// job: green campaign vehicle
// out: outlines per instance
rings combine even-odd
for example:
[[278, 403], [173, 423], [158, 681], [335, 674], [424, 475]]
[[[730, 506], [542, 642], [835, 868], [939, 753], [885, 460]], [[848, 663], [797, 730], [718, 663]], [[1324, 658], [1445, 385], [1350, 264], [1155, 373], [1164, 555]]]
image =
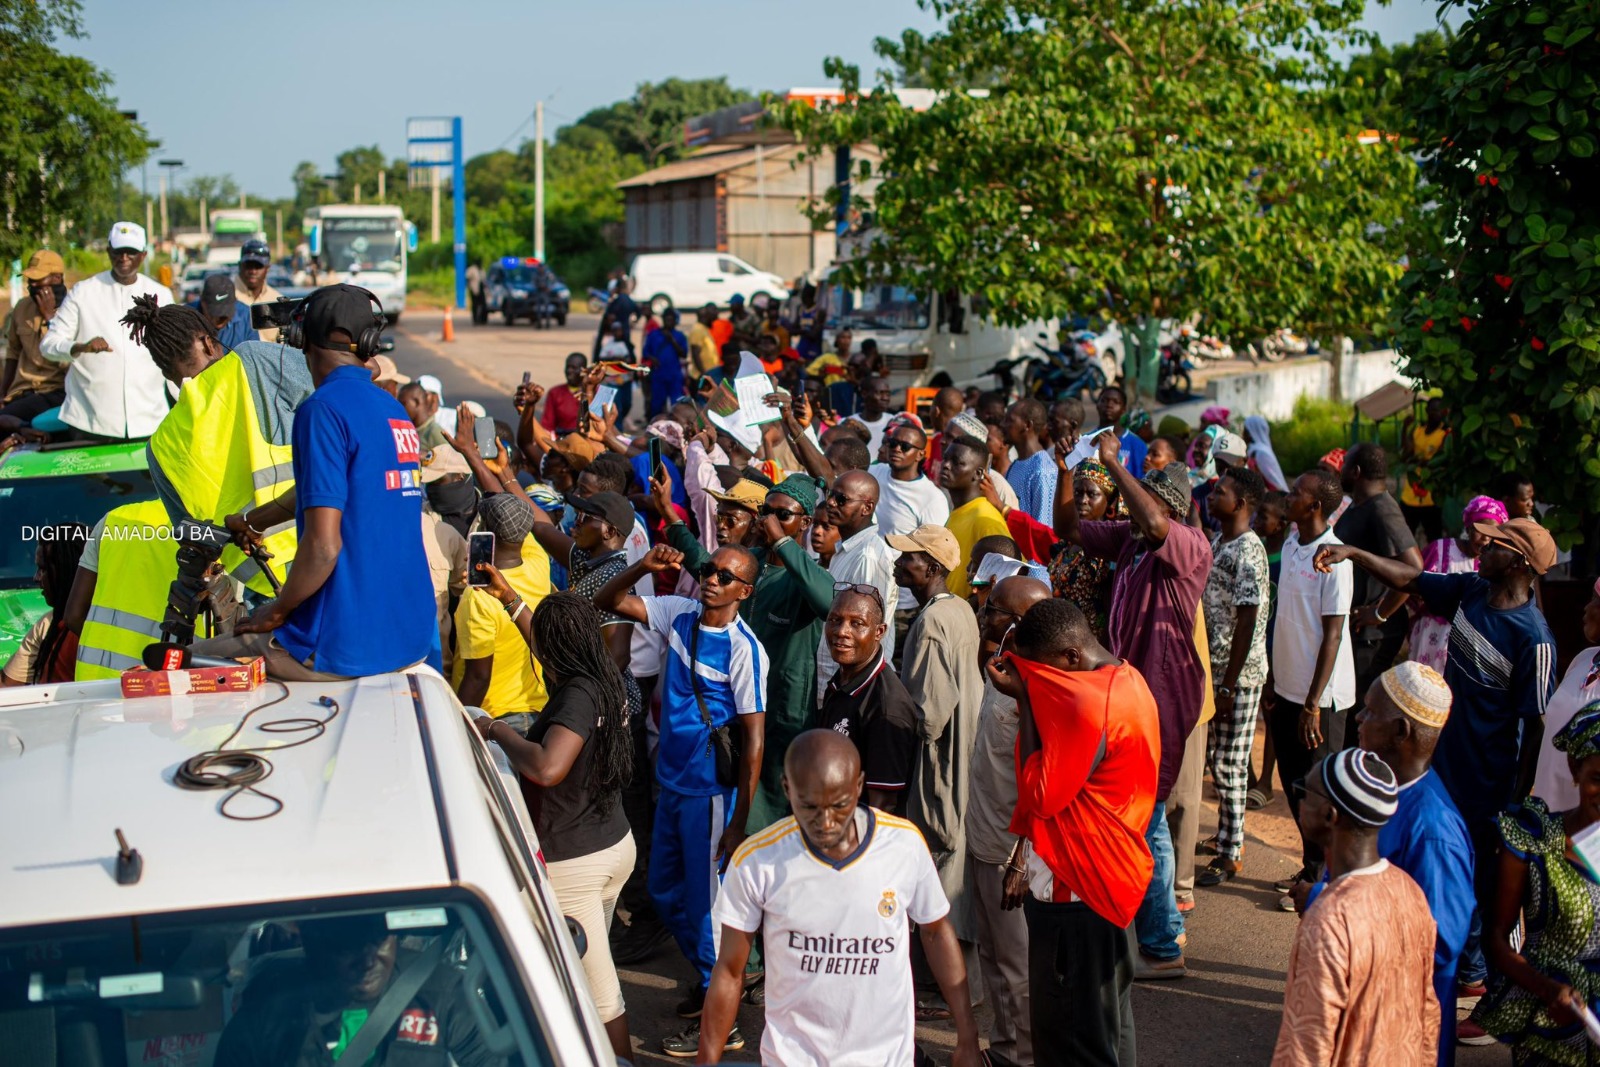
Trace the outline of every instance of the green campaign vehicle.
[[123, 504], [157, 499], [148, 466], [145, 440], [106, 444], [59, 444], [20, 447], [0, 456], [0, 665], [9, 659], [32, 624], [49, 610], [35, 580], [35, 552], [41, 529], [62, 524], [82, 524], [91, 528], [109, 511]]

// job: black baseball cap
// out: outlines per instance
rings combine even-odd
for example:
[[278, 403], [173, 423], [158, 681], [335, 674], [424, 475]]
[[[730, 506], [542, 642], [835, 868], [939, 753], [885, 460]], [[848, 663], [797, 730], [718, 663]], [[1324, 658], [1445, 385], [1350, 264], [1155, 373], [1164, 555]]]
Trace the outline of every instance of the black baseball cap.
[[331, 335], [337, 329], [349, 335], [352, 343], [358, 340], [364, 331], [379, 324], [379, 314], [373, 296], [364, 289], [346, 284], [337, 284], [316, 289], [307, 297], [303, 320], [306, 343], [332, 348]]
[[235, 311], [237, 304], [233, 279], [228, 274], [209, 274], [204, 280], [199, 301], [200, 309], [207, 318], [216, 318], [225, 314], [231, 318]]
[[269, 248], [265, 241], [258, 239], [251, 239], [241, 247], [240, 263], [257, 263], [263, 265], [271, 265], [271, 256]]
[[629, 501], [620, 494], [609, 491], [602, 491], [586, 498], [569, 494], [567, 500], [577, 511], [598, 516], [619, 532], [626, 534], [631, 531], [635, 520], [635, 513]]

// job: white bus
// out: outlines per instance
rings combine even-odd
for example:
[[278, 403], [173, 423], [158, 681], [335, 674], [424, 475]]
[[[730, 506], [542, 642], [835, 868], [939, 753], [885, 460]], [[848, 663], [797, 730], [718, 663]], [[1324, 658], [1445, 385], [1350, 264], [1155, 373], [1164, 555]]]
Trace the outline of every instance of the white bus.
[[239, 261], [242, 246], [251, 239], [266, 240], [263, 210], [258, 208], [221, 208], [209, 211], [210, 237], [205, 259], [206, 265], [232, 265]]
[[319, 282], [347, 282], [367, 288], [378, 298], [390, 323], [398, 321], [406, 303], [408, 253], [416, 249], [417, 237], [415, 226], [404, 218], [400, 208], [392, 205], [323, 205], [309, 209], [303, 221], [311, 253], [322, 267]]

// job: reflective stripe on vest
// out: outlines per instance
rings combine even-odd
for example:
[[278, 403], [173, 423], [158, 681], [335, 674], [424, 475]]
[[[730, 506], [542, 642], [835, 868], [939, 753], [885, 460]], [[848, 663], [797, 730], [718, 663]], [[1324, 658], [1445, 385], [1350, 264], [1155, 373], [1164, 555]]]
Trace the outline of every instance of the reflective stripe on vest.
[[[272, 444], [262, 435], [254, 399], [241, 357], [231, 352], [182, 386], [179, 398], [150, 439], [150, 451], [182, 501], [185, 510], [192, 518], [221, 527], [227, 516], [269, 503], [293, 488], [292, 447]], [[220, 558], [228, 574], [257, 592], [269, 596], [273, 590], [255, 561], [230, 544]], [[270, 533], [263, 541], [273, 571], [282, 582], [297, 551], [297, 536], [292, 522]]]
[[141, 666], [144, 647], [159, 639], [171, 584], [177, 573], [175, 548], [165, 507], [157, 500], [121, 506], [108, 514], [99, 542], [98, 574], [93, 599], [80, 633], [75, 679], [80, 681], [118, 677], [124, 669]]

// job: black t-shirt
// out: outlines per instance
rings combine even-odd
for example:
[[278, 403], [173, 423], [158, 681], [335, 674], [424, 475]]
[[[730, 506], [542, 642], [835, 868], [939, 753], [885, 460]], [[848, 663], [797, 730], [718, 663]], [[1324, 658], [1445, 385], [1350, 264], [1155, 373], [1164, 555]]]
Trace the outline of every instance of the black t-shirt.
[[601, 798], [590, 795], [589, 785], [590, 768], [595, 757], [593, 738], [601, 714], [624, 716], [625, 708], [603, 709], [599, 687], [590, 679], [578, 678], [565, 681], [551, 692], [545, 708], [537, 716], [527, 735], [530, 741], [543, 744], [551, 728], [557, 724], [580, 736], [584, 745], [565, 778], [554, 787], [544, 788], [522, 779], [523, 792], [546, 862], [556, 862], [593, 854], [614, 845], [630, 832], [617, 792], [607, 797], [604, 814], [601, 810]]
[[[1397, 558], [1407, 549], [1416, 547], [1415, 537], [1407, 526], [1397, 502], [1387, 493], [1381, 493], [1364, 501], [1353, 501], [1334, 528], [1335, 535], [1346, 544], [1385, 558]], [[1362, 567], [1354, 567], [1353, 606], [1376, 605], [1389, 589]], [[1405, 613], [1398, 611], [1380, 628], [1367, 627], [1353, 637], [1357, 643], [1376, 644], [1382, 636], [1402, 637], [1408, 625]]]
[[843, 685], [839, 674], [829, 682], [819, 716], [818, 726], [834, 730], [851, 739], [859, 751], [867, 789], [897, 793], [897, 801], [891, 813], [904, 815], [909, 782], [915, 768], [918, 747], [917, 708], [905, 687], [879, 651], [877, 662], [865, 675]]

